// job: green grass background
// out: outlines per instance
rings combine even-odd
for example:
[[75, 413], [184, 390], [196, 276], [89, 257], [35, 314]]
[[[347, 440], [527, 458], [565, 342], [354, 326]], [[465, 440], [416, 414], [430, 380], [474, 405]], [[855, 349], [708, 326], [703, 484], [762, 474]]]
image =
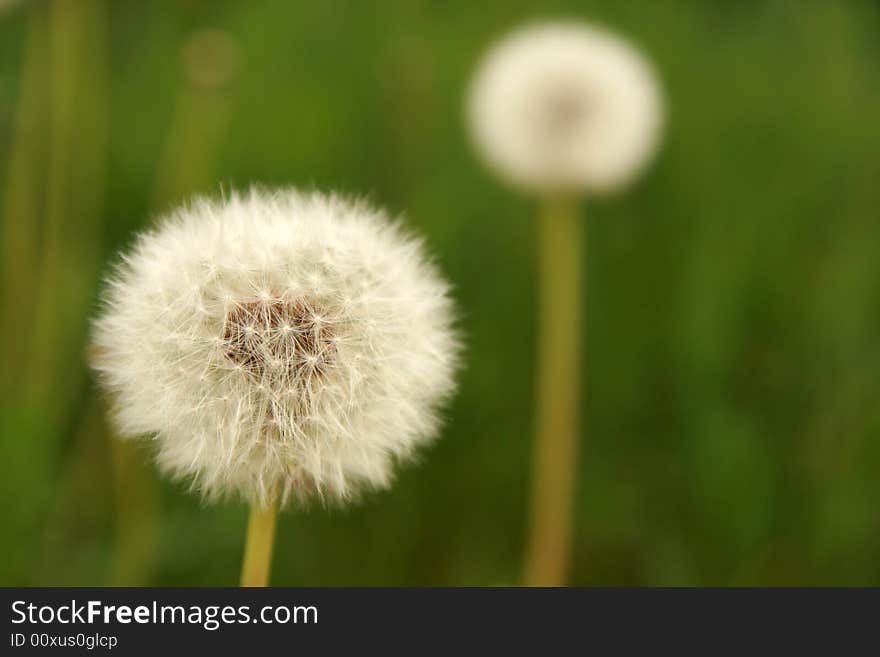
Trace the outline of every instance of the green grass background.
[[[272, 582], [287, 585], [493, 585], [518, 583], [524, 551], [530, 467], [535, 328], [535, 204], [504, 189], [476, 160], [467, 139], [461, 106], [471, 69], [491, 40], [527, 19], [566, 16], [602, 21], [635, 39], [654, 60], [670, 105], [663, 151], [645, 177], [622, 197], [589, 202], [583, 427], [576, 506], [574, 584], [880, 584], [880, 5], [867, 2], [748, 1], [424, 2], [407, 0], [298, 2], [158, 1], [148, 3], [61, 0], [17, 2], [0, 11], [0, 217], [3, 279], [0, 392], [0, 584], [232, 585], [237, 582], [247, 510], [235, 504], [205, 506], [182, 485], [159, 480], [146, 449], [114, 449], [103, 402], [85, 365], [88, 321], [107, 262], [159, 211], [195, 193], [263, 184], [313, 186], [363, 195], [399, 213], [424, 235], [457, 290], [468, 344], [467, 365], [442, 438], [420, 463], [403, 470], [395, 487], [352, 509], [291, 511], [281, 516]], [[227, 32], [239, 62], [221, 88], [199, 87], [182, 62], [187, 43], [206, 26]]]

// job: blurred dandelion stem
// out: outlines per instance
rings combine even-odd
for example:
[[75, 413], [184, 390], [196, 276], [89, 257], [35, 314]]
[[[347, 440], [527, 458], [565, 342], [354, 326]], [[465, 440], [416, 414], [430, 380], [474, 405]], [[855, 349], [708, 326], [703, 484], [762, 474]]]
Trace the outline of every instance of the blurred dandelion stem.
[[574, 481], [577, 458], [577, 432], [578, 416], [582, 288], [581, 267], [583, 251], [584, 229], [576, 201], [570, 197], [558, 196], [545, 199], [540, 219], [539, 290], [539, 360], [537, 374], [537, 412], [529, 544], [524, 582], [530, 586], [560, 586], [566, 583], [570, 564]]
[[45, 93], [41, 86], [46, 76], [48, 35], [45, 12], [34, 10], [28, 20], [19, 99], [10, 140], [7, 171], [6, 192], [4, 199], [0, 261], [3, 307], [10, 310], [0, 316], [0, 328], [4, 337], [2, 341], [2, 363], [11, 380], [21, 369], [21, 346], [27, 339], [26, 327], [32, 322], [29, 299], [37, 279], [34, 263], [38, 254], [39, 239], [41, 164], [45, 139], [40, 126], [44, 119]]
[[241, 577], [241, 587], [264, 587], [268, 585], [272, 556], [276, 522], [276, 506], [274, 502], [264, 506], [259, 503], [252, 503], [250, 512], [247, 530], [244, 556]]
[[[161, 491], [157, 485], [153, 475], [143, 463], [143, 455], [131, 441], [123, 441], [112, 435], [104, 428], [108, 438], [115, 513], [116, 548], [110, 571], [110, 586], [138, 586], [151, 581], [156, 567], [156, 552], [160, 541], [162, 526], [160, 518], [161, 506]], [[93, 400], [88, 410], [89, 417], [99, 412], [98, 406]]]
[[[213, 178], [220, 148], [224, 142], [231, 114], [233, 95], [226, 84], [232, 71], [211, 69], [215, 82], [225, 84], [208, 89], [193, 77], [190, 51], [194, 36], [190, 35], [184, 43], [182, 57], [187, 73], [179, 89], [175, 110], [171, 120], [157, 173], [153, 198], [154, 209], [158, 212], [171, 203], [199, 191], [207, 191]], [[114, 484], [118, 501], [117, 508], [118, 548], [112, 582], [137, 583], [148, 581], [156, 569], [161, 528], [162, 492], [156, 475], [143, 460], [143, 455], [133, 441], [113, 439], [110, 444]], [[197, 52], [196, 65], [201, 72], [212, 64], [210, 46], [206, 54], [204, 45]], [[218, 39], [216, 31], [209, 30], [208, 35]]]

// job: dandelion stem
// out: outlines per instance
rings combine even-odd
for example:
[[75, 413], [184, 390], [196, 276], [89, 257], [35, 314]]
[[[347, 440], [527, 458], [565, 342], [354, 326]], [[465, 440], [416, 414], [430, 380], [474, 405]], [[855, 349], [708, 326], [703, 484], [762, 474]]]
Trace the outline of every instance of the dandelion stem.
[[268, 585], [271, 563], [276, 521], [276, 506], [273, 502], [265, 506], [258, 503], [253, 503], [250, 511], [241, 579], [241, 587], [264, 587]]
[[4, 197], [0, 264], [3, 308], [16, 310], [4, 312], [0, 322], [0, 332], [4, 337], [2, 344], [2, 358], [12, 391], [20, 385], [17, 379], [23, 369], [21, 362], [21, 345], [29, 339], [25, 327], [32, 325], [29, 295], [36, 285], [37, 275], [33, 264], [37, 259], [39, 236], [40, 163], [45, 140], [40, 126], [45, 123], [45, 95], [41, 87], [46, 76], [47, 22], [44, 10], [33, 8], [27, 30], [19, 100], [9, 148], [6, 193]]
[[570, 563], [574, 477], [577, 458], [577, 440], [581, 323], [581, 266], [584, 236], [576, 202], [572, 198], [556, 197], [545, 200], [540, 223], [540, 308], [537, 418], [530, 528], [531, 532], [524, 583], [530, 586], [560, 586], [566, 583]]

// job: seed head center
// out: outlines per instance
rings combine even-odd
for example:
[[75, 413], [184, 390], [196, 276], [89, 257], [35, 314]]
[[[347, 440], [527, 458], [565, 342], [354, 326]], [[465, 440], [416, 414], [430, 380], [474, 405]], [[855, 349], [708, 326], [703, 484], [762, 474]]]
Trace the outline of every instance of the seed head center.
[[268, 299], [237, 304], [226, 316], [223, 339], [226, 357], [252, 375], [264, 379], [268, 377], [280, 383], [301, 380], [307, 377], [323, 375], [335, 353], [331, 325], [323, 319], [323, 315], [317, 305], [306, 298], [290, 302], [274, 299]]

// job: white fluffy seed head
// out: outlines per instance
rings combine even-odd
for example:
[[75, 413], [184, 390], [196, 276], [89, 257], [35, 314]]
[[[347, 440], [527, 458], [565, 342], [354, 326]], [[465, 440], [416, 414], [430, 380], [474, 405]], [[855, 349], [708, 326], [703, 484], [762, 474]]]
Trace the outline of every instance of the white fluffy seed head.
[[329, 501], [346, 501], [365, 489], [388, 486], [397, 461], [409, 458], [437, 435], [439, 406], [451, 393], [459, 348], [448, 287], [424, 253], [421, 242], [405, 234], [381, 212], [331, 195], [255, 191], [217, 201], [201, 199], [165, 217], [156, 229], [141, 236], [110, 279], [101, 314], [94, 324], [94, 365], [114, 400], [114, 417], [123, 436], [154, 436], [160, 467], [190, 481], [208, 498], [238, 496], [259, 503], [316, 497]]
[[604, 29], [577, 23], [549, 23], [525, 27], [513, 33], [492, 48], [478, 69], [469, 93], [468, 112], [474, 140], [486, 162], [512, 184], [533, 192], [611, 192], [630, 181], [648, 161], [657, 144], [663, 114], [659, 88], [649, 64], [632, 45]]

